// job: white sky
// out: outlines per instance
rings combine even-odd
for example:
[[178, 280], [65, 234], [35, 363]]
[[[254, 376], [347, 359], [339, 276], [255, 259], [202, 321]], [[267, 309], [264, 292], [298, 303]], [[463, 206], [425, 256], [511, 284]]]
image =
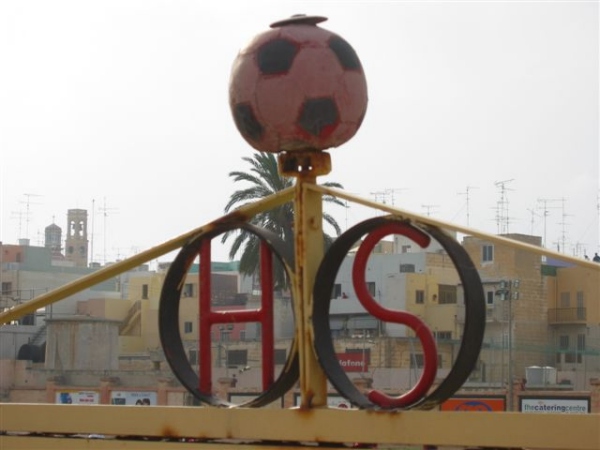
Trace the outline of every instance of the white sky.
[[[4, 0], [0, 2], [0, 134], [1, 218], [0, 241], [13, 245], [22, 236], [42, 246], [45, 227], [54, 222], [66, 232], [66, 213], [71, 208], [87, 209], [94, 224], [94, 259], [101, 262], [126, 257], [172, 238], [219, 217], [235, 185], [227, 176], [231, 170], [248, 170], [241, 158], [254, 153], [237, 132], [229, 111], [227, 92], [230, 67], [240, 48], [275, 21], [300, 13], [329, 17], [321, 26], [343, 36], [357, 51], [365, 69], [369, 90], [369, 107], [362, 128], [350, 142], [332, 151], [333, 172], [325, 179], [342, 183], [347, 191], [375, 200], [374, 192], [388, 192], [387, 202], [408, 210], [467, 226], [466, 192], [469, 187], [469, 226], [491, 233], [502, 231], [495, 215], [501, 192], [496, 183], [505, 181], [510, 232], [545, 235], [548, 247], [564, 240], [568, 255], [599, 252], [599, 2], [388, 2], [194, 1], [109, 0], [95, 1]], [[377, 213], [353, 207], [329, 209], [344, 228]], [[213, 248], [214, 259], [226, 260], [228, 248]], [[547, 199], [546, 215], [539, 199]]]

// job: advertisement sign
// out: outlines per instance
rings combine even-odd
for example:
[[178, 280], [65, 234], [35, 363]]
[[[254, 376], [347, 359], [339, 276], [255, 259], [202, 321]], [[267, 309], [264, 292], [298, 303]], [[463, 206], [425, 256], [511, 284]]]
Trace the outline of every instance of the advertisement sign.
[[440, 411], [476, 411], [489, 412], [506, 411], [506, 401], [504, 396], [457, 396], [449, 399], [442, 403], [440, 407]]
[[157, 404], [157, 397], [156, 392], [152, 391], [111, 391], [111, 404], [116, 405], [127, 405], [148, 406]]
[[367, 353], [353, 352], [351, 353], [337, 353], [338, 360], [341, 366], [345, 372], [368, 372], [369, 354]]
[[538, 397], [524, 396], [520, 398], [520, 403], [519, 408], [521, 412], [528, 413], [548, 413], [571, 414], [583, 414], [590, 413], [590, 397]]
[[93, 391], [65, 390], [56, 391], [55, 398], [55, 402], [58, 404], [99, 404], [99, 392]]

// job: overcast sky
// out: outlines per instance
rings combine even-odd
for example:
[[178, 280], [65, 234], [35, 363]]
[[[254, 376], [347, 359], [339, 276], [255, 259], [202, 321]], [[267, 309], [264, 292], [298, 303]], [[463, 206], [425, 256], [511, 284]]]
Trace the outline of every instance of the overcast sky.
[[[0, 130], [1, 221], [0, 240], [10, 245], [25, 237], [42, 246], [44, 227], [54, 222], [66, 232], [68, 208], [87, 208], [95, 261], [112, 261], [149, 248], [219, 217], [235, 185], [228, 176], [229, 171], [248, 169], [241, 158], [255, 153], [237, 132], [228, 107], [228, 81], [232, 63], [241, 47], [271, 23], [297, 13], [327, 16], [329, 20], [319, 25], [344, 37], [356, 50], [366, 71], [370, 103], [362, 128], [348, 144], [332, 150], [333, 173], [323, 179], [342, 183], [348, 192], [491, 233], [505, 231], [542, 236], [550, 247], [581, 256], [599, 251], [599, 2], [431, 2], [153, 1], [149, 0], [55, 1], [0, 0]], [[356, 207], [330, 209], [344, 229], [377, 213]], [[508, 223], [497, 219], [502, 184], [505, 188]], [[213, 248], [214, 257], [225, 261], [228, 248]]]

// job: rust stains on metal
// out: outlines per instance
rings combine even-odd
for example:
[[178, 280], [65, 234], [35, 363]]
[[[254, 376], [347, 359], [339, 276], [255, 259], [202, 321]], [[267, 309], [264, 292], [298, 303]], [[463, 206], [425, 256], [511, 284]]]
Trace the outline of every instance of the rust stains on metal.
[[163, 427], [161, 432], [162, 436], [166, 437], [167, 438], [177, 438], [182, 437], [170, 426], [167, 425]]

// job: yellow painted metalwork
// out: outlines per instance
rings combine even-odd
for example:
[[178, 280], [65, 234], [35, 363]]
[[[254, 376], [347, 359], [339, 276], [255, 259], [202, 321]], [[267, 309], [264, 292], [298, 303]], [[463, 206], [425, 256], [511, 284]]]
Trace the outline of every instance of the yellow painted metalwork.
[[600, 264], [595, 262], [576, 257], [571, 256], [541, 247], [514, 240], [504, 237], [483, 232], [475, 229], [444, 221], [438, 220], [428, 216], [421, 215], [396, 207], [384, 204], [380, 204], [348, 193], [342, 190], [315, 184], [311, 184], [307, 189], [315, 190], [323, 194], [327, 194], [347, 200], [368, 207], [380, 210], [399, 217], [434, 226], [444, 229], [458, 232], [499, 244], [528, 251], [543, 256], [549, 256], [584, 267], [600, 271]]
[[[383, 447], [395, 444], [509, 448], [591, 450], [600, 449], [600, 416], [596, 414], [574, 415], [548, 414], [416, 411], [392, 412], [376, 412], [322, 408], [304, 409], [230, 409], [182, 407], [119, 407], [108, 405], [73, 406], [62, 405], [2, 404], [0, 408], [3, 429], [48, 434], [99, 434], [107, 437], [122, 436], [124, 440], [136, 437], [181, 439], [185, 437], [206, 440], [220, 440], [227, 439], [256, 443], [272, 443], [284, 447], [291, 442], [378, 443]], [[30, 437], [30, 448], [34, 448], [35, 438]], [[0, 439], [0, 448], [13, 448], [2, 445], [3, 435]]]
[[299, 344], [300, 356], [300, 372], [301, 404], [302, 408], [327, 406], [327, 388], [326, 377], [317, 360], [313, 347], [312, 306], [312, 289], [317, 269], [323, 254], [322, 213], [321, 194], [304, 188], [305, 183], [314, 183], [315, 179], [312, 175], [302, 175], [297, 178], [295, 203], [296, 255], [296, 284], [297, 288], [296, 299], [298, 299], [300, 323], [296, 331]]

